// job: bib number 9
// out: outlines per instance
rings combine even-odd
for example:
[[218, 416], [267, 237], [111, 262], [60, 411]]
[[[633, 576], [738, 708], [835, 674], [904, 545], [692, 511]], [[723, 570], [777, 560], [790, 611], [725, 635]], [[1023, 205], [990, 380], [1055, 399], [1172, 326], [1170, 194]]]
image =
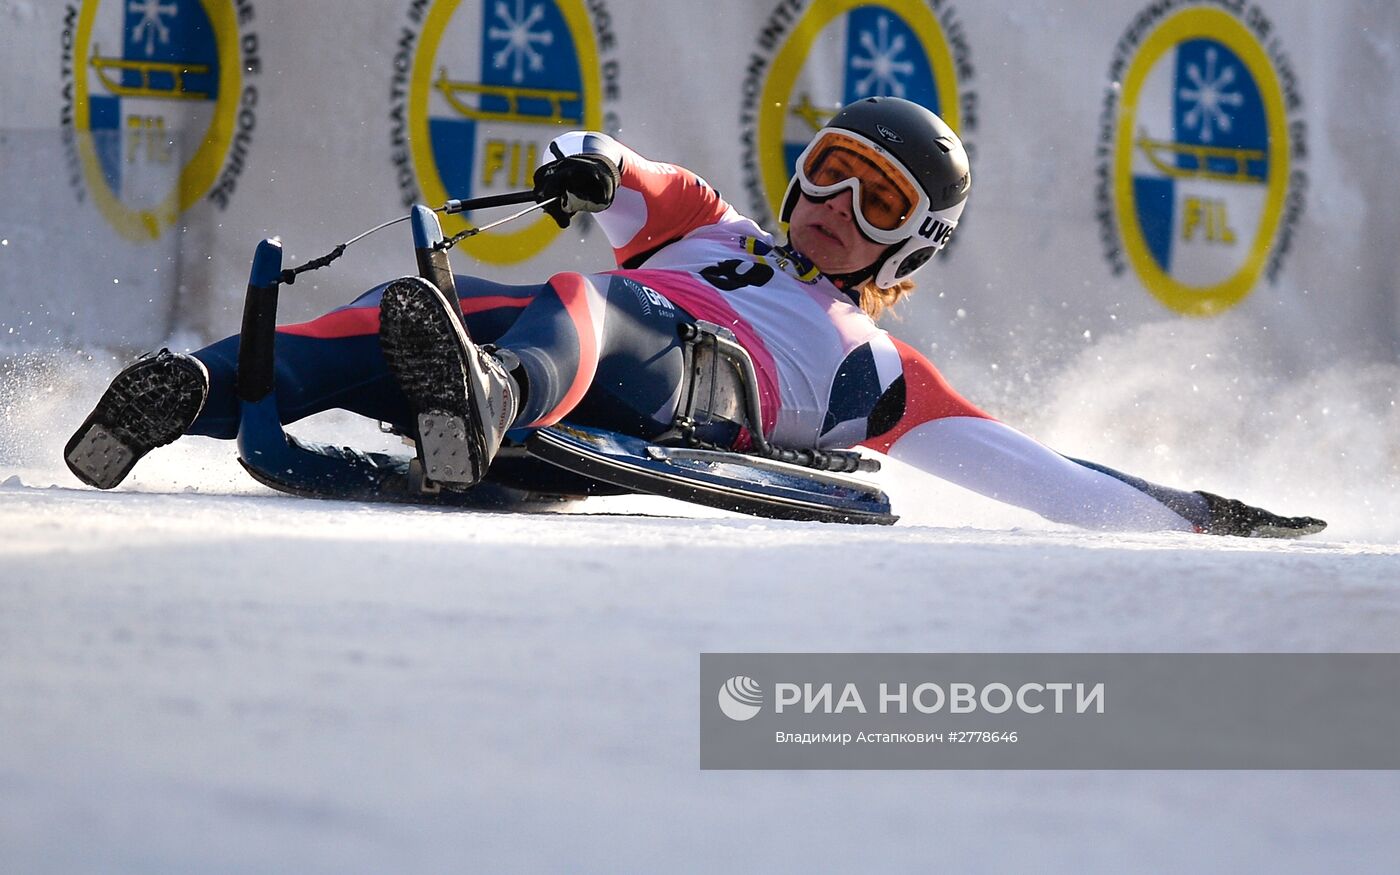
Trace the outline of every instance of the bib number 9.
[[751, 286], [762, 286], [774, 277], [774, 268], [761, 262], [751, 262], [738, 259], [730, 259], [705, 268], [699, 274], [711, 284], [722, 291], [732, 291]]

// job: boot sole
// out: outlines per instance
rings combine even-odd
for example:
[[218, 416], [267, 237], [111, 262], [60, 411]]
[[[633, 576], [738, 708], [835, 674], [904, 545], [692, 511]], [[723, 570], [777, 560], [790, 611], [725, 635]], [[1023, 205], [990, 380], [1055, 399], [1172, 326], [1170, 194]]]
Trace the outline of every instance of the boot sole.
[[152, 449], [169, 444], [185, 433], [203, 408], [208, 393], [208, 377], [203, 365], [192, 359], [161, 352], [154, 357], [138, 361], [118, 374], [91, 413], [69, 440], [64, 451], [65, 462], [79, 480], [98, 489], [110, 489], [122, 482], [137, 462]]
[[471, 366], [465, 330], [441, 293], [431, 284], [418, 278], [405, 278], [391, 283], [382, 294], [380, 340], [386, 363], [409, 402], [417, 426], [419, 458], [426, 477], [434, 482], [461, 487], [475, 485], [485, 475], [485, 447], [481, 428], [475, 422], [472, 412], [475, 406], [468, 370]]

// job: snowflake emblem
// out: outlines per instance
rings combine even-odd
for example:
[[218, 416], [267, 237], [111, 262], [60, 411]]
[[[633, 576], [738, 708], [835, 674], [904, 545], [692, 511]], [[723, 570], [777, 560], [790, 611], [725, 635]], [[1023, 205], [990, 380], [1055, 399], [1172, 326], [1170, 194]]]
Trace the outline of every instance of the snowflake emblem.
[[144, 49], [147, 57], [151, 57], [154, 53], [157, 40], [163, 44], [170, 42], [170, 31], [161, 17], [178, 14], [178, 8], [175, 2], [163, 3], [158, 0], [134, 0], [127, 6], [128, 12], [142, 16], [133, 29], [132, 35], [133, 41], [140, 41], [144, 33], [145, 43]]
[[882, 16], [877, 19], [876, 31], [862, 31], [859, 35], [860, 44], [867, 54], [853, 57], [850, 62], [854, 69], [869, 72], [856, 83], [856, 92], [862, 96], [905, 96], [905, 87], [899, 77], [913, 74], [914, 66], [911, 61], [898, 59], [906, 49], [906, 40], [903, 34], [897, 34], [891, 37], [889, 16]]
[[1209, 143], [1214, 140], [1216, 130], [1227, 133], [1231, 130], [1232, 119], [1226, 108], [1238, 109], [1245, 101], [1241, 92], [1228, 90], [1236, 78], [1236, 68], [1226, 63], [1217, 71], [1218, 54], [1216, 48], [1208, 48], [1205, 56], [1206, 66], [1204, 73], [1196, 63], [1187, 64], [1186, 75], [1192, 84], [1179, 89], [1178, 96], [1192, 105], [1182, 119], [1188, 128], [1199, 128], [1202, 142]]
[[516, 84], [524, 81], [526, 68], [533, 72], [544, 70], [544, 57], [535, 47], [553, 45], [553, 34], [547, 30], [535, 32], [534, 28], [544, 16], [543, 4], [535, 4], [526, 13], [524, 0], [516, 0], [513, 11], [504, 0], [496, 0], [495, 12], [503, 26], [494, 26], [488, 29], [487, 37], [491, 40], [504, 40], [506, 45], [493, 55], [492, 61], [495, 69], [502, 69], [513, 64], [512, 79]]

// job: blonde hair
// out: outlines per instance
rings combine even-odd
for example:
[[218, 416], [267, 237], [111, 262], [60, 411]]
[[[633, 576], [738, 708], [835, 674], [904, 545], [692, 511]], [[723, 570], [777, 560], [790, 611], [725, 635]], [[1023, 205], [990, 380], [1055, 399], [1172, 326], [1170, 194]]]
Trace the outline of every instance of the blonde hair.
[[885, 289], [878, 288], [873, 279], [868, 279], [857, 287], [860, 308], [873, 319], [878, 319], [887, 308], [891, 308], [915, 289], [915, 281], [906, 278], [899, 281], [892, 287]]

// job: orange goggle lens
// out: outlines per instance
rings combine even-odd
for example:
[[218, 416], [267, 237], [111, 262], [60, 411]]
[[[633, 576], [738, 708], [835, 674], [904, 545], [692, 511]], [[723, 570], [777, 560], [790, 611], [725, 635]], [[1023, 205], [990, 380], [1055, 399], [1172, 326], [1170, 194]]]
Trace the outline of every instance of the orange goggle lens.
[[859, 182], [859, 207], [865, 219], [872, 227], [887, 231], [896, 230], [906, 223], [919, 199], [919, 190], [906, 171], [886, 156], [862, 141], [829, 131], [810, 151], [802, 168], [803, 174], [811, 185], [822, 187], [832, 185], [854, 178]]

